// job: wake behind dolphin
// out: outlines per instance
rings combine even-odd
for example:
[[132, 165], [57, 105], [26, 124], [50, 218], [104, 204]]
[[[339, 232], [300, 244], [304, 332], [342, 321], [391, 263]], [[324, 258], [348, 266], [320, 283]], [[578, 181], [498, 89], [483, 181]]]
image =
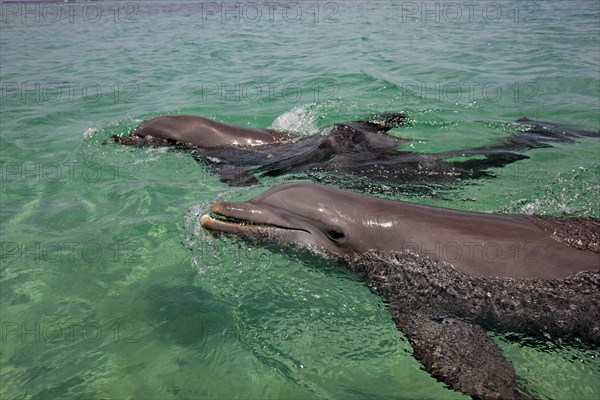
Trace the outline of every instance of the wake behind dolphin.
[[[465, 212], [374, 198], [322, 185], [303, 183], [294, 183], [278, 186], [247, 202], [213, 203], [210, 214], [202, 215], [201, 225], [210, 231], [237, 235], [250, 240], [261, 239], [292, 244], [320, 254], [333, 255], [343, 260], [354, 270], [366, 278], [372, 286], [390, 302], [389, 310], [399, 329], [405, 333], [413, 347], [415, 355], [432, 375], [457, 390], [478, 398], [522, 398], [528, 395], [515, 371], [483, 328], [562, 338], [576, 338], [596, 345], [600, 343], [600, 253], [587, 249], [599, 250], [600, 221], [592, 218], [565, 219], [561, 218], [500, 215]], [[588, 229], [579, 230], [575, 247], [568, 245], [573, 224]]]

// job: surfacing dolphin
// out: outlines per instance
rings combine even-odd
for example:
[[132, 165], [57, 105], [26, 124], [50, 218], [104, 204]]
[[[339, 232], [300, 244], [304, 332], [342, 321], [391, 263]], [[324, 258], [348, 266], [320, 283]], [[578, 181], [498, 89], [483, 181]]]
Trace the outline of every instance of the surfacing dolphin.
[[[399, 329], [404, 332], [413, 347], [415, 355], [432, 375], [457, 390], [478, 398], [519, 398], [528, 396], [513, 368], [482, 328], [562, 338], [574, 338], [600, 345], [600, 221], [592, 218], [559, 218], [475, 213], [432, 207], [376, 198], [317, 184], [293, 183], [276, 187], [247, 202], [216, 202], [211, 206], [212, 215], [201, 216], [202, 227], [212, 231], [238, 235], [247, 239], [264, 239], [291, 244], [343, 260], [354, 270], [365, 277], [390, 303], [389, 309]], [[577, 248], [566, 243], [577, 242]]]
[[[353, 178], [345, 181], [354, 181], [357, 177], [366, 178], [371, 183], [403, 184], [409, 182], [454, 182], [465, 179], [474, 179], [489, 175], [489, 167], [500, 167], [528, 157], [515, 152], [538, 147], [546, 147], [548, 142], [570, 141], [574, 138], [588, 136], [598, 136], [597, 132], [565, 131], [558, 133], [556, 126], [545, 127], [538, 122], [525, 119], [516, 122], [525, 126], [523, 130], [507, 138], [497, 145], [432, 154], [416, 153], [400, 148], [407, 140], [386, 134], [393, 128], [399, 128], [407, 124], [406, 116], [401, 113], [372, 114], [369, 120], [338, 123], [323, 131], [322, 135], [299, 138], [276, 130], [241, 127], [198, 116], [186, 115], [167, 115], [143, 121], [129, 136], [121, 137], [114, 135], [111, 139], [116, 143], [131, 145], [144, 145], [175, 146], [192, 150], [195, 157], [220, 176], [222, 181], [235, 186], [257, 184], [256, 176], [274, 176], [304, 172], [315, 172]], [[457, 161], [456, 156], [465, 158]]]
[[145, 140], [154, 139], [156, 144], [173, 144], [195, 146], [203, 148], [211, 148], [235, 146], [257, 146], [276, 143], [291, 139], [290, 137], [275, 130], [243, 127], [225, 123], [199, 116], [187, 115], [166, 115], [143, 121], [130, 135], [124, 138], [113, 136], [114, 142], [125, 144], [144, 144]]

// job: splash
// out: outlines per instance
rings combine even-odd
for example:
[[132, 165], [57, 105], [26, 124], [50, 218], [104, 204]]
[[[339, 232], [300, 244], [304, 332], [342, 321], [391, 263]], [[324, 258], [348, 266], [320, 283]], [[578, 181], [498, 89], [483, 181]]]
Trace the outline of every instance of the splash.
[[87, 138], [86, 139], [93, 137], [93, 136], [97, 131], [98, 133], [98, 129], [94, 128], [88, 128], [83, 134], [83, 138]]
[[291, 132], [300, 136], [306, 136], [318, 134], [320, 130], [317, 125], [318, 114], [315, 105], [309, 104], [295, 107], [276, 118], [270, 128], [280, 131]]

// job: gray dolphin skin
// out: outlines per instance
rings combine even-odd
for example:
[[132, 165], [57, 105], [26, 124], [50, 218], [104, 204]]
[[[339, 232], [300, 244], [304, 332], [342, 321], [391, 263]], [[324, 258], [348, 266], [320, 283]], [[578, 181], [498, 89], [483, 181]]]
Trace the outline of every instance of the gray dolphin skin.
[[238, 126], [225, 123], [199, 116], [187, 115], [166, 115], [143, 121], [127, 138], [113, 137], [116, 142], [124, 144], [143, 144], [145, 139], [151, 138], [179, 144], [209, 148], [235, 146], [259, 146], [289, 140], [289, 137], [275, 130], [259, 129]]
[[202, 226], [210, 231], [238, 235], [244, 238], [288, 243], [339, 259], [365, 278], [389, 303], [389, 310], [396, 324], [412, 345], [415, 356], [433, 376], [456, 390], [477, 398], [527, 398], [531, 395], [493, 340], [487, 336], [484, 328], [504, 332], [516, 332], [600, 344], [600, 221], [592, 218], [562, 218], [485, 214], [452, 210], [381, 199], [313, 183], [291, 183], [275, 187], [247, 202], [222, 202], [212, 204], [211, 213], [201, 216]]

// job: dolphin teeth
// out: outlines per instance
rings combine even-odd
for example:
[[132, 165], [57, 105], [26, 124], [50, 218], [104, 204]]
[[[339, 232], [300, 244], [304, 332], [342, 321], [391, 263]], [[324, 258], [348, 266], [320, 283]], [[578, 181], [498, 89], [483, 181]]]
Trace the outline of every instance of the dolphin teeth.
[[266, 232], [272, 230], [284, 230], [303, 231], [310, 234], [310, 232], [304, 229], [300, 228], [289, 227], [284, 225], [279, 225], [275, 223], [259, 222], [248, 220], [239, 219], [235, 217], [232, 217], [217, 213], [218, 212], [211, 211], [207, 216], [223, 223], [233, 224], [243, 226], [252, 226], [257, 228], [257, 230], [264, 231]]
[[253, 221], [243, 220], [233, 217], [226, 216], [224, 215], [211, 212], [210, 215], [213, 218], [222, 222], [231, 223], [244, 226], [263, 226], [267, 227], [271, 226], [271, 225], [264, 223], [258, 223]]

